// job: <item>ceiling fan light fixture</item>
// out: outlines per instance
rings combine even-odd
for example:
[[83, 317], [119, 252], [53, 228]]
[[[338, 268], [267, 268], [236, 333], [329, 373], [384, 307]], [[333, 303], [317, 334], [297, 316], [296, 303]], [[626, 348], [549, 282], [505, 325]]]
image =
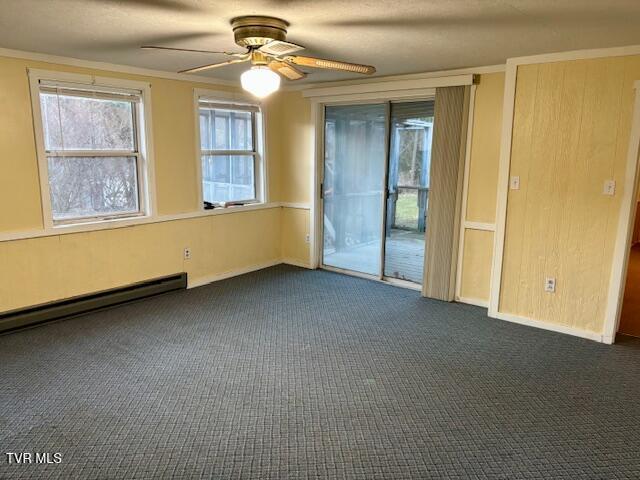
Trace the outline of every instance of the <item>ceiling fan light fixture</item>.
[[281, 76], [289, 81], [297, 81], [305, 78], [308, 74], [297, 67], [306, 67], [333, 70], [370, 75], [377, 71], [374, 66], [290, 54], [304, 49], [305, 47], [286, 41], [289, 23], [285, 20], [273, 17], [251, 15], [233, 18], [231, 24], [236, 45], [244, 48], [244, 52], [213, 51], [148, 45], [141, 46], [145, 49], [153, 49], [226, 55], [227, 60], [214, 62], [179, 71], [187, 74], [198, 73], [238, 63], [250, 62], [254, 66], [240, 76], [243, 89], [260, 98], [265, 97], [279, 89]]
[[280, 76], [265, 66], [261, 65], [251, 67], [250, 69], [242, 73], [241, 77], [240, 77], [242, 88], [258, 98], [263, 98], [278, 90], [280, 86]]

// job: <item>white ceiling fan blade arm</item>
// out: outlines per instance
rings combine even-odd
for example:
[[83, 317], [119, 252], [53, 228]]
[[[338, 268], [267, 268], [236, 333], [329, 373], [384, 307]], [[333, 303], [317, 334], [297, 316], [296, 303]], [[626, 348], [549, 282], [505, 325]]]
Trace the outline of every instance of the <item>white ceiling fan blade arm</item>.
[[230, 56], [242, 56], [246, 54], [246, 52], [238, 53], [240, 52], [215, 51], [204, 50], [183, 48], [179, 48], [159, 46], [148, 45], [144, 45], [139, 48], [149, 50], [164, 50], [169, 51], [188, 52], [199, 53], [216, 54], [220, 54]]
[[237, 63], [241, 63], [249, 61], [250, 57], [246, 56], [245, 58], [240, 58], [218, 63], [208, 64], [188, 69], [179, 71], [178, 73], [190, 74], [208, 70], [225, 66]]

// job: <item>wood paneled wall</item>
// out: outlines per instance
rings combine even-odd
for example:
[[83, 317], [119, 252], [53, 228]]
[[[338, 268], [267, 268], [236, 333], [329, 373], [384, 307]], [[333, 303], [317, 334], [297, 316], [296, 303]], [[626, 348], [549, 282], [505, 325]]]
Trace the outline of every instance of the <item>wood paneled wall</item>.
[[[510, 176], [520, 176], [520, 190], [509, 190], [508, 198], [504, 256], [499, 311], [594, 332], [602, 331], [616, 231], [622, 195], [634, 95], [633, 84], [640, 76], [640, 56], [630, 56], [518, 66], [513, 129]], [[616, 180], [617, 190], [614, 196], [603, 195], [604, 181], [610, 179]], [[545, 277], [556, 277], [556, 293], [547, 293], [543, 289]]]

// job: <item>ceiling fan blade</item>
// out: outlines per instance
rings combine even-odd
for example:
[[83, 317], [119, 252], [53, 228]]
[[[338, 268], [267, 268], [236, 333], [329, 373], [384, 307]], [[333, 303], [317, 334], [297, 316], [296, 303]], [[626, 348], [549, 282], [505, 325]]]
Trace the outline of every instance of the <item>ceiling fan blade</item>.
[[376, 72], [375, 67], [371, 66], [324, 59], [301, 56], [284, 56], [283, 60], [293, 63], [297, 65], [316, 68], [339, 70], [363, 74], [370, 75]]
[[209, 64], [204, 65], [184, 70], [179, 71], [178, 73], [194, 73], [216, 68], [222, 67], [228, 65], [245, 62], [249, 60], [248, 56], [245, 58], [241, 58], [229, 60], [224, 62]]
[[232, 56], [244, 55], [244, 53], [240, 53], [221, 51], [214, 51], [193, 49], [169, 47], [148, 45], [144, 45], [139, 48], [144, 49], [153, 49], [174, 51], [187, 52], [203, 53], [214, 54], [222, 54]]
[[306, 73], [298, 69], [294, 66], [287, 62], [274, 60], [269, 63], [268, 66], [269, 68], [279, 74], [292, 81], [301, 79], [306, 77]]
[[303, 50], [305, 47], [289, 42], [278, 40], [273, 40], [264, 45], [258, 49], [261, 52], [268, 55], [280, 56], [281, 55], [288, 55], [297, 51]]

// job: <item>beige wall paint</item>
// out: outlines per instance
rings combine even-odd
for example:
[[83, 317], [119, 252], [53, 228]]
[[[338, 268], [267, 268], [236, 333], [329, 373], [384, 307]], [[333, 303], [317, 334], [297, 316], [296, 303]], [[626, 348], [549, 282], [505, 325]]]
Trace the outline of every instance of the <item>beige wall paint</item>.
[[[187, 271], [191, 282], [280, 261], [282, 250], [280, 207], [274, 208], [97, 231], [12, 241], [0, 242], [0, 312], [123, 285], [168, 274]], [[27, 68], [64, 71], [145, 81], [151, 83], [151, 94], [157, 204], [159, 214], [197, 212], [197, 190], [193, 88], [228, 90], [232, 88], [212, 85], [96, 70], [2, 57], [0, 66], [0, 233], [41, 230], [43, 223]], [[192, 251], [192, 259], [184, 262], [182, 251], [188, 245]]]
[[[0, 312], [116, 287], [179, 272], [188, 272], [189, 283], [204, 281], [227, 273], [278, 262], [280, 258], [280, 208], [243, 212], [106, 230], [37, 238], [0, 243]], [[192, 260], [183, 260], [182, 251], [186, 245], [192, 249]]]
[[[34, 139], [31, 103], [26, 69], [28, 63], [21, 60], [0, 58], [0, 163], [2, 170], [0, 177], [0, 231], [24, 230], [42, 228], [43, 222], [41, 208], [37, 161]], [[39, 63], [36, 68], [43, 68]]]
[[[303, 97], [301, 91], [278, 92], [269, 102], [268, 110], [273, 119], [270, 123], [268, 134], [271, 155], [278, 158], [276, 188], [278, 200], [287, 203], [295, 203], [308, 206], [311, 204], [311, 186], [313, 163], [313, 135], [315, 127], [311, 118], [311, 106], [309, 100]], [[310, 214], [309, 209], [291, 208], [285, 205], [282, 210], [282, 255], [284, 259], [306, 266], [310, 266], [310, 246], [304, 238], [309, 234]]]
[[[510, 174], [520, 176], [520, 190], [510, 190], [508, 196], [504, 258], [499, 311], [594, 332], [602, 330], [617, 225], [622, 195], [633, 102], [633, 81], [640, 79], [640, 56], [629, 56], [519, 66], [517, 77]], [[616, 196], [602, 195], [603, 184], [608, 178], [617, 181]], [[557, 278], [557, 291], [553, 294], [543, 292], [543, 283], [546, 276]]]
[[464, 238], [464, 242], [462, 251], [463, 257], [463, 261], [460, 294], [461, 298], [475, 300], [488, 301], [490, 289], [490, 280], [492, 260], [494, 232], [470, 229], [466, 229]]
[[298, 91], [277, 93], [268, 105], [275, 120], [270, 123], [270, 134], [272, 149], [279, 160], [279, 170], [278, 200], [285, 202], [304, 203], [309, 203], [311, 199], [310, 187], [311, 187], [313, 140], [314, 125], [311, 118], [311, 102]]
[[193, 106], [194, 92], [194, 84], [172, 80], [152, 81], [152, 98], [153, 132], [155, 151], [156, 188], [158, 193], [157, 200], [159, 213], [180, 213], [198, 210], [196, 159], [195, 131]]
[[499, 162], [505, 73], [500, 73], [481, 75], [476, 89], [472, 138], [470, 159], [466, 219], [468, 221], [490, 223], [495, 223], [498, 169]]
[[292, 208], [283, 208], [281, 217], [282, 223], [282, 257], [284, 261], [308, 267], [310, 266], [310, 244], [306, 242], [306, 237], [310, 231], [310, 213], [308, 209]]
[[[469, 222], [476, 222], [492, 224], [495, 222], [498, 168], [500, 153], [500, 143], [505, 73], [481, 74], [475, 96], [471, 148], [469, 160], [469, 175], [467, 189], [467, 206], [464, 219]], [[460, 291], [460, 298], [483, 302], [488, 301], [491, 273], [491, 263], [493, 251], [493, 232], [476, 230], [465, 228], [462, 252], [463, 256]]]

